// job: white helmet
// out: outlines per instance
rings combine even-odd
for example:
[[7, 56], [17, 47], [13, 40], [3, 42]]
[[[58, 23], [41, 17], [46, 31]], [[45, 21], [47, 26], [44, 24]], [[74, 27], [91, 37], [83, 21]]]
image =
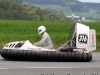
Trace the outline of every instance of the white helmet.
[[38, 29], [38, 34], [41, 34], [46, 31], [46, 28], [42, 25], [43, 26], [39, 26]]

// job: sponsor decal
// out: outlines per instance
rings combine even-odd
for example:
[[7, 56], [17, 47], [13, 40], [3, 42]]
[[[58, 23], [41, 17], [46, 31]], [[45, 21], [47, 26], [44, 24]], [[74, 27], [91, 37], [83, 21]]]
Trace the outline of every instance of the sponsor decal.
[[91, 36], [92, 42], [93, 45], [95, 43], [94, 38], [94, 34], [91, 35], [92, 37]]
[[93, 32], [91, 35], [91, 42], [93, 48], [95, 45], [95, 34]]
[[40, 46], [38, 49], [39, 50], [41, 50]]
[[80, 43], [84, 43], [87, 44], [88, 40], [88, 35], [84, 34], [79, 34], [78, 36], [78, 40]]

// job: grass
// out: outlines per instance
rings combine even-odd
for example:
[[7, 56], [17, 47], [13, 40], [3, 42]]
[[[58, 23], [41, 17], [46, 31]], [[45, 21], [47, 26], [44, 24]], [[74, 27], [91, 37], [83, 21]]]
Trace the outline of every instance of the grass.
[[[3, 48], [4, 45], [9, 42], [15, 41], [28, 40], [32, 43], [39, 41], [41, 39], [41, 35], [38, 35], [38, 34], [37, 30], [40, 25], [44, 25], [47, 29], [47, 31], [49, 34], [53, 42], [54, 46], [54, 48], [56, 48], [60, 46], [68, 40], [69, 32], [72, 25], [76, 23], [72, 22], [56, 22], [40, 21], [36, 21], [20, 20], [0, 20], [0, 48]], [[99, 46], [100, 42], [99, 38], [100, 36], [100, 34], [99, 27], [100, 29], [99, 22], [85, 22], [83, 23], [90, 26], [90, 28], [96, 29], [97, 33], [97, 51], [99, 51], [100, 45]]]

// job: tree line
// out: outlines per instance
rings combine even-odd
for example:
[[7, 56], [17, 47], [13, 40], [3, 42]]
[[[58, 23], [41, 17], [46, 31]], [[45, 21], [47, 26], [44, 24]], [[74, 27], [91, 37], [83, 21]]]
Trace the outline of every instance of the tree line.
[[100, 10], [100, 3], [95, 3], [85, 2], [81, 2], [78, 0], [23, 0], [23, 2], [29, 2], [35, 4], [39, 4], [44, 5], [49, 4], [56, 5], [60, 5], [67, 8], [69, 7], [70, 8], [72, 12], [89, 12], [91, 9], [97, 11], [95, 12], [100, 13], [99, 8]]
[[17, 20], [15, 19], [22, 20], [27, 20], [42, 21], [71, 21], [69, 20], [65, 17], [65, 15], [54, 14], [54, 13], [46, 11], [47, 10], [41, 10], [39, 7], [35, 8], [33, 7], [35, 6], [28, 7], [28, 5], [26, 4], [22, 4], [21, 2], [17, 2], [14, 0], [0, 0], [0, 19], [13, 19]]

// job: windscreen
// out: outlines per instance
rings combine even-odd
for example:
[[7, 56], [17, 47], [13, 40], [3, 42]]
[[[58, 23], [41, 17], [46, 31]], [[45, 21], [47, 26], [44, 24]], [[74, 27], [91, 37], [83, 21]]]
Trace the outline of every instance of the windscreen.
[[14, 47], [17, 48], [21, 47], [24, 43], [19, 43]]

